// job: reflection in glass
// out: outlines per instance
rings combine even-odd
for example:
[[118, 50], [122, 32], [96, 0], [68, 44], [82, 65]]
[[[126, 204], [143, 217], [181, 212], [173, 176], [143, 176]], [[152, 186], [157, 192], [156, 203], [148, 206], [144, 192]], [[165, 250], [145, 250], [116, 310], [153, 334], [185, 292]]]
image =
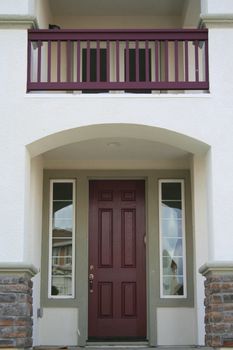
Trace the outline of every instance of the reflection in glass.
[[62, 295], [71, 296], [72, 294], [72, 277], [70, 276], [64, 276], [66, 277], [60, 276], [53, 276], [52, 279], [51, 295], [54, 296], [58, 295]]
[[167, 255], [172, 257], [174, 256], [178, 256], [176, 257], [182, 256], [182, 239], [170, 238], [163, 238], [163, 255], [167, 254]]
[[183, 278], [181, 275], [180, 277], [174, 276], [165, 276], [167, 277], [163, 277], [163, 291], [164, 295], [182, 295], [184, 294], [183, 289]]
[[183, 237], [184, 234], [183, 229], [183, 219], [182, 186], [182, 182], [161, 181], [161, 187], [160, 218], [161, 256], [161, 264], [162, 274], [161, 278], [162, 296], [184, 296], [184, 267], [183, 244], [184, 244]]
[[162, 199], [165, 200], [181, 200], [181, 183], [179, 182], [165, 182], [163, 183], [162, 184]]
[[173, 219], [166, 220], [168, 219], [162, 219], [162, 228], [161, 226], [163, 236], [172, 237], [181, 237], [182, 235], [182, 223], [181, 219], [177, 219], [171, 220]]
[[162, 218], [171, 219], [178, 219], [182, 217], [182, 212], [181, 210], [182, 208], [181, 203], [182, 205], [181, 201], [163, 201], [162, 204]]
[[72, 240], [68, 239], [59, 239], [55, 238], [57, 239], [53, 239], [52, 250], [52, 278], [53, 282], [52, 286], [57, 288], [52, 288], [52, 295], [70, 295], [71, 291], [72, 271]]
[[69, 274], [72, 269], [72, 241], [65, 239], [64, 240], [60, 239], [54, 239], [53, 241], [52, 252], [52, 256], [53, 264], [52, 268], [53, 274]]
[[53, 229], [53, 237], [56, 238], [72, 238], [72, 231], [71, 227], [70, 229], [55, 229], [57, 228]]
[[58, 219], [67, 218], [72, 218], [72, 201], [54, 201], [53, 204], [53, 216]]
[[177, 258], [172, 258], [169, 256], [164, 256], [163, 259], [163, 274], [166, 275], [183, 275], [183, 258], [181, 257]]
[[61, 183], [63, 182], [58, 182], [53, 184], [53, 200], [72, 200], [73, 192], [73, 184], [69, 182], [65, 183], [67, 182]]
[[62, 202], [53, 202], [53, 227], [55, 228], [68, 229], [72, 229], [72, 223], [73, 207], [72, 202], [64, 202], [60, 201]]
[[50, 295], [52, 296], [65, 297], [73, 296], [73, 243], [74, 221], [73, 212], [74, 214], [73, 190], [74, 182], [69, 180], [67, 182], [63, 181], [51, 181], [53, 191], [51, 221], [52, 230], [51, 235], [51, 241], [52, 245], [51, 250], [51, 263], [50, 267], [51, 275]]

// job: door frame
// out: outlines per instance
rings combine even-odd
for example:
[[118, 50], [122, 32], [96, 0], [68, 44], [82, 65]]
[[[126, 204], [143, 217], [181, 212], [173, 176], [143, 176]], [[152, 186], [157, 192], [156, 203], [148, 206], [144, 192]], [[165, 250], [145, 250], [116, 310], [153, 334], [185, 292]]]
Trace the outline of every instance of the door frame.
[[[157, 308], [178, 307], [194, 307], [193, 268], [193, 248], [192, 225], [191, 193], [190, 178], [190, 171], [178, 169], [174, 170], [79, 170], [75, 169], [71, 170], [46, 169], [44, 172], [44, 186], [43, 229], [42, 246], [43, 256], [41, 268], [41, 306], [49, 308], [69, 308], [78, 309], [78, 319], [77, 342], [77, 346], [85, 346], [87, 342], [88, 328], [88, 243], [89, 186], [89, 180], [133, 180], [137, 179], [145, 181], [145, 210], [146, 236], [147, 240], [146, 249], [146, 285], [147, 307], [147, 337], [149, 346], [157, 346]], [[48, 264], [48, 249], [47, 240], [49, 197], [49, 179], [76, 179], [76, 196], [77, 200], [76, 211], [76, 257], [75, 268], [76, 274], [75, 291], [75, 298], [67, 300], [49, 300], [47, 295], [48, 285], [48, 272], [47, 268]], [[159, 253], [159, 222], [158, 218], [159, 212], [158, 179], [170, 179], [184, 179], [186, 186], [185, 196], [186, 208], [186, 215], [190, 218], [186, 221], [187, 249], [189, 252], [189, 258], [187, 262], [188, 280], [188, 297], [184, 300], [177, 300], [161, 299], [159, 293], [160, 280]]]
[[[152, 250], [147, 242], [149, 241], [148, 232], [148, 221], [149, 207], [148, 203], [150, 195], [149, 194], [148, 187], [152, 187], [151, 186], [150, 176], [148, 171], [127, 170], [105, 171], [98, 170], [87, 176], [88, 196], [88, 218], [89, 216], [89, 189], [90, 181], [95, 180], [143, 180], [145, 185], [145, 225], [146, 247], [146, 309], [146, 313], [147, 333], [146, 338], [149, 346], [155, 346], [157, 343], [156, 318], [156, 308], [151, 309], [150, 304], [151, 297], [156, 297], [153, 294], [152, 290], [155, 290], [156, 281], [152, 279], [155, 275], [154, 273], [152, 277], [149, 271], [149, 266], [153, 263], [149, 257], [153, 256], [148, 252]], [[87, 311], [86, 328], [86, 338], [85, 345], [88, 338], [88, 311]], [[87, 249], [89, 249], [89, 225], [87, 228]], [[88, 282], [89, 265], [88, 267], [89, 256], [89, 252], [88, 250], [87, 265], [87, 280]], [[88, 310], [88, 283], [87, 281], [87, 310]], [[154, 238], [158, 237], [158, 235], [154, 233]], [[155, 226], [153, 222], [154, 229], [156, 229], [156, 224]], [[154, 286], [150, 286], [152, 282]], [[158, 270], [159, 272], [159, 266], [157, 266]]]

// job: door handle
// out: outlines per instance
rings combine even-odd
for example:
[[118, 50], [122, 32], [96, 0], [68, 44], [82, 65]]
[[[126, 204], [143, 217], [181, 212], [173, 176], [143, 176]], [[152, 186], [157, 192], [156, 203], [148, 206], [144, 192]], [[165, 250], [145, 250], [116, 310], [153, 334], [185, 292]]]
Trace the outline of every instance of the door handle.
[[90, 293], [93, 293], [93, 286], [94, 278], [94, 274], [90, 273], [89, 276], [89, 289]]

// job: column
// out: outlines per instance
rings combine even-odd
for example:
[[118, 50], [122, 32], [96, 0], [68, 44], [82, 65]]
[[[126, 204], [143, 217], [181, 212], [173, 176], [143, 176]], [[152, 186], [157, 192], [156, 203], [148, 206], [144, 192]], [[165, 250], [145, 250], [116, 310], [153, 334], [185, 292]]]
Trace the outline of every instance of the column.
[[206, 279], [205, 282], [205, 327], [206, 335], [205, 340], [207, 346], [217, 347], [226, 346], [233, 347], [233, 263], [227, 262], [211, 263], [203, 265], [199, 270]]
[[33, 266], [21, 263], [1, 263], [0, 266], [0, 348], [8, 348], [12, 349], [23, 348], [28, 348], [32, 347], [32, 327], [33, 323], [32, 318], [32, 293], [33, 283], [31, 279], [37, 272]]

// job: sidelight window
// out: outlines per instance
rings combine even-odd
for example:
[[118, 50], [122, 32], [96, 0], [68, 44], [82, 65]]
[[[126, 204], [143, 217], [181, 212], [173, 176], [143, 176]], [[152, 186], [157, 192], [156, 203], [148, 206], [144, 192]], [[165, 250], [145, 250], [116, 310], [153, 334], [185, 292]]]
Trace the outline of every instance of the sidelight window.
[[75, 194], [75, 184], [74, 180], [50, 180], [50, 206], [49, 229], [49, 269], [48, 294], [49, 298], [74, 298], [74, 243], [75, 221], [75, 207], [74, 209], [75, 202], [74, 198]]
[[159, 180], [159, 195], [160, 239], [160, 294], [161, 298], [186, 298], [187, 294], [186, 280], [185, 245], [185, 214], [184, 191], [184, 180]]

